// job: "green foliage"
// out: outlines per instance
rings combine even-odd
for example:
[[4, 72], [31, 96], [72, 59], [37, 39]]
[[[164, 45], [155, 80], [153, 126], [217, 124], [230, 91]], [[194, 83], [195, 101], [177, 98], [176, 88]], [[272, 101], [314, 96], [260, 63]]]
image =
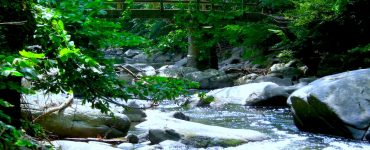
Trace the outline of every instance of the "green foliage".
[[22, 129], [29, 135], [35, 138], [42, 140], [42, 139], [46, 139], [47, 137], [47, 136], [46, 132], [42, 126], [36, 123], [33, 123], [29, 121], [26, 121], [22, 120]]
[[306, 25], [312, 22], [321, 20], [326, 21], [331, 20], [335, 18], [343, 12], [345, 8], [345, 5], [348, 4], [349, 0], [295, 0], [293, 1], [296, 5], [296, 9], [294, 9], [293, 14], [295, 18], [294, 23], [297, 26]]
[[174, 52], [178, 51], [182, 52], [186, 52], [187, 48], [187, 43], [186, 38], [187, 40], [187, 35], [186, 31], [179, 29], [178, 29], [168, 33], [168, 34], [159, 38], [158, 45], [158, 49], [163, 52]]
[[296, 38], [292, 38], [290, 49], [294, 51], [295, 56], [303, 61], [303, 63], [307, 65], [312, 74], [319, 73], [319, 75], [325, 75], [337, 72], [356, 69], [360, 68], [364, 68], [369, 66], [367, 62], [369, 53], [366, 53], [366, 46], [369, 42], [369, 29], [370, 19], [363, 14], [369, 14], [369, 3], [365, 0], [328, 0], [330, 1], [322, 0], [295, 0], [296, 8], [289, 13], [285, 14], [293, 21], [289, 26], [289, 30], [294, 34]]
[[277, 57], [280, 61], [284, 63], [288, 63], [290, 61], [294, 59], [293, 52], [289, 50], [284, 50], [280, 52], [277, 56]]
[[84, 52], [89, 54], [92, 50], [96, 50], [100, 48], [114, 47], [133, 46], [144, 45], [148, 42], [143, 38], [130, 33], [126, 32], [122, 29], [123, 23], [123, 19], [117, 19], [111, 20], [104, 18], [107, 14], [106, 10], [111, 9], [109, 5], [106, 5], [104, 0], [94, 0], [64, 1], [57, 3], [50, 4], [47, 0], [41, 4], [43, 4], [50, 7], [50, 5], [55, 6], [56, 13], [54, 15], [58, 16], [62, 20], [57, 23], [64, 23], [65, 28], [71, 36], [71, 40], [73, 40], [78, 48], [83, 50], [88, 49], [90, 50]]
[[[18, 149], [21, 147], [33, 148], [37, 148], [37, 144], [33, 143], [29, 140], [24, 137], [24, 133], [23, 133], [12, 126], [8, 124], [12, 118], [2, 112], [0, 109], [0, 149]], [[0, 107], [14, 107], [11, 105], [7, 102], [1, 99], [0, 100]], [[2, 120], [6, 120], [6, 122], [1, 121]]]
[[144, 76], [146, 77], [142, 77], [139, 81], [137, 81], [131, 86], [127, 88], [127, 92], [132, 93], [138, 96], [139, 99], [142, 99], [151, 100], [155, 102], [166, 99], [169, 100], [175, 100], [180, 96], [189, 94], [188, 88], [189, 89], [197, 88], [199, 87], [199, 83], [186, 80], [165, 77], [153, 76]]
[[368, 44], [364, 46], [359, 46], [349, 50], [348, 52], [351, 53], [366, 53], [370, 52], [370, 44]]
[[[282, 12], [288, 10], [293, 7], [293, 3], [292, 0], [260, 0], [260, 7], [267, 9], [267, 11], [271, 11], [272, 12], [268, 12], [271, 13]], [[274, 12], [275, 11], [277, 12]]]
[[215, 99], [213, 96], [209, 96], [205, 94], [207, 93], [201, 92], [197, 94], [199, 95], [198, 96], [200, 100], [200, 104], [201, 103], [204, 105], [208, 105], [216, 100]]
[[[95, 1], [86, 0], [80, 1], [68, 1], [56, 2], [43, 0], [38, 4], [33, 4], [33, 9], [34, 19], [37, 25], [32, 41], [26, 44], [37, 44], [40, 48], [26, 50], [18, 49], [12, 49], [8, 51], [3, 51], [0, 55], [0, 90], [7, 89], [14, 89], [21, 93], [30, 93], [37, 90], [45, 90], [46, 92], [59, 93], [65, 91], [78, 91], [83, 98], [83, 103], [90, 102], [93, 108], [99, 109], [105, 113], [109, 112], [109, 103], [108, 99], [120, 98], [126, 100], [130, 98], [141, 96], [149, 96], [157, 101], [164, 99], [173, 99], [179, 95], [184, 93], [188, 87], [193, 87], [195, 83], [190, 83], [178, 80], [145, 78], [143, 81], [139, 81], [136, 86], [144, 89], [137, 89], [134, 87], [129, 87], [124, 83], [116, 78], [116, 74], [111, 61], [104, 59], [100, 50], [109, 47], [135, 46], [147, 43], [144, 39], [129, 33], [123, 32], [119, 20], [113, 22], [101, 17], [105, 14], [103, 2], [99, 0]], [[8, 149], [15, 146], [24, 146], [28, 147], [33, 146], [22, 138], [22, 133], [17, 130], [6, 122], [1, 122], [0, 134], [2, 142], [0, 149]], [[33, 84], [31, 89], [24, 88], [18, 83], [7, 81], [7, 78], [12, 76], [25, 78]], [[41, 136], [45, 133], [37, 126], [26, 124], [26, 129], [36, 136]], [[1, 112], [1, 120], [19, 119], [21, 118], [12, 118]], [[0, 102], [5, 106], [9, 104], [1, 100]], [[164, 94], [156, 93], [165, 91]], [[140, 84], [145, 82], [149, 85]], [[155, 87], [160, 87], [159, 91]], [[176, 90], [174, 93], [170, 90]]]

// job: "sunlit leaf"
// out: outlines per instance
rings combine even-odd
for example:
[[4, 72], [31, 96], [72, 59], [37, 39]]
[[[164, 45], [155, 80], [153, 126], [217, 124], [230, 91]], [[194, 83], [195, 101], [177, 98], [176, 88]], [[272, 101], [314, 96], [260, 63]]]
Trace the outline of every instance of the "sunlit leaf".
[[23, 50], [19, 52], [20, 55], [27, 58], [32, 58], [41, 59], [45, 57], [45, 54], [39, 54], [31, 52], [30, 52]]

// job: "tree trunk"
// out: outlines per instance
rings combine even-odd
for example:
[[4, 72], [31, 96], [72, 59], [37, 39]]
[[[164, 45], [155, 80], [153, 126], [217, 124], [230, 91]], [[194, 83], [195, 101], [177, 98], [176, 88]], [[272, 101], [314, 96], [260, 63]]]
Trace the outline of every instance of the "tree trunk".
[[199, 50], [195, 43], [194, 38], [192, 35], [194, 30], [190, 28], [188, 31], [189, 32], [188, 35], [188, 53], [187, 58], [188, 58], [187, 62], [187, 66], [190, 67], [198, 68], [199, 66], [198, 60], [199, 58]]
[[210, 62], [210, 68], [214, 69], [218, 69], [218, 64], [217, 49], [215, 45], [211, 50], [210, 48], [209, 56], [210, 54], [210, 58], [209, 62], [210, 60], [209, 64]]

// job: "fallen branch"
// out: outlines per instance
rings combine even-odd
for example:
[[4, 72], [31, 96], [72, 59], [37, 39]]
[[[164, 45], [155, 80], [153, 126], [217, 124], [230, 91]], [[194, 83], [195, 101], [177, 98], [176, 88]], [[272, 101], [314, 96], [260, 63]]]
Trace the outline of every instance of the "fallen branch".
[[123, 104], [118, 102], [111, 99], [105, 98], [103, 98], [104, 100], [110, 103], [120, 106], [125, 108], [136, 109], [147, 109], [152, 108], [159, 105], [155, 104], [154, 103], [147, 107], [136, 107], [128, 106], [127, 104]]
[[125, 72], [126, 72], [136, 79], [140, 79], [140, 77], [139, 77], [134, 73], [126, 67], [120, 65], [116, 67], [122, 68]]
[[18, 22], [1, 22], [0, 25], [23, 25], [28, 21], [20, 21]]
[[49, 108], [46, 110], [40, 115], [34, 119], [33, 118], [33, 122], [35, 122], [40, 119], [57, 111], [59, 111], [60, 114], [62, 112], [73, 103], [73, 98], [74, 100], [73, 94], [70, 94], [68, 97], [60, 106]]

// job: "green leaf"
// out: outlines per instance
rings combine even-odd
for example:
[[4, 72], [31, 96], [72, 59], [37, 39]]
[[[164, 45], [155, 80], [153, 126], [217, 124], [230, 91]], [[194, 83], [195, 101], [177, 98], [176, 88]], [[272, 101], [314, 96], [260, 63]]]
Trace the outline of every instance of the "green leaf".
[[18, 139], [16, 143], [14, 144], [21, 147], [30, 147], [34, 145], [35, 144], [32, 144], [29, 140], [23, 139]]
[[62, 21], [60, 20], [58, 20], [58, 25], [61, 30], [64, 30], [64, 25]]
[[5, 114], [4, 114], [2, 110], [0, 110], [0, 118], [1, 120], [4, 119], [6, 123], [7, 122], [11, 122], [11, 117]]
[[32, 58], [41, 59], [45, 57], [45, 54], [39, 54], [31, 52], [30, 52], [23, 50], [19, 52], [20, 55], [27, 58]]
[[14, 71], [10, 74], [13, 76], [22, 77], [25, 76], [21, 73], [17, 71]]
[[0, 100], [0, 106], [7, 107], [13, 107], [13, 105], [12, 105], [6, 101], [5, 101], [1, 99]]

